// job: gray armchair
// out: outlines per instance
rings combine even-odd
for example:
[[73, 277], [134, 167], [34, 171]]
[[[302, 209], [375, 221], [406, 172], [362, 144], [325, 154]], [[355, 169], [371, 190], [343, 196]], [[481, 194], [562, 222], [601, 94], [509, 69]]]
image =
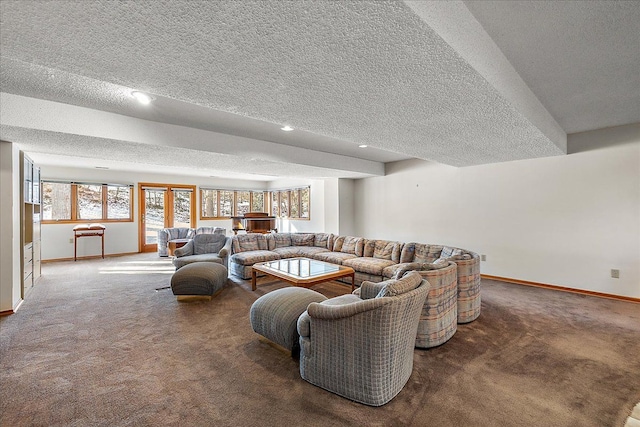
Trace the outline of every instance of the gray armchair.
[[345, 295], [317, 303], [311, 303], [298, 320], [298, 330], [300, 337], [300, 372], [303, 379], [315, 385], [352, 400], [372, 406], [381, 406], [395, 397], [405, 385], [412, 372], [415, 341], [421, 311], [431, 285], [414, 271], [397, 280], [393, 279], [376, 284], [366, 281], [353, 294]]
[[173, 263], [178, 269], [190, 263], [197, 262], [215, 262], [221, 264], [228, 269], [228, 259], [231, 249], [231, 238], [225, 237], [224, 234], [198, 234], [184, 246], [175, 250], [174, 255]]
[[168, 248], [168, 242], [172, 240], [181, 240], [192, 239], [195, 235], [195, 230], [192, 228], [166, 228], [158, 230], [157, 243], [158, 256], [165, 257], [169, 255]]

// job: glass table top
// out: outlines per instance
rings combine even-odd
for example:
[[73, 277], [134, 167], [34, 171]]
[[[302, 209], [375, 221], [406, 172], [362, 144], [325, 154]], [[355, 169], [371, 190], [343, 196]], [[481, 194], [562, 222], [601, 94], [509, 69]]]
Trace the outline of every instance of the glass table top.
[[305, 278], [309, 278], [323, 275], [340, 271], [340, 266], [320, 261], [304, 258], [290, 258], [262, 263], [261, 267], [296, 277]]

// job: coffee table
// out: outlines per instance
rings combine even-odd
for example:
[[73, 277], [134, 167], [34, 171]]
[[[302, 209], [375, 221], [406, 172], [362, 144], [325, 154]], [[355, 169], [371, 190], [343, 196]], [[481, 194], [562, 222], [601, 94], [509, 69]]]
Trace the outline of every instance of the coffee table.
[[355, 271], [350, 267], [342, 266], [302, 257], [257, 263], [252, 266], [252, 290], [256, 291], [256, 276], [257, 272], [261, 272], [267, 275], [279, 278], [295, 286], [309, 288], [317, 284], [339, 278], [344, 277], [351, 276], [351, 289], [354, 290], [355, 286]]

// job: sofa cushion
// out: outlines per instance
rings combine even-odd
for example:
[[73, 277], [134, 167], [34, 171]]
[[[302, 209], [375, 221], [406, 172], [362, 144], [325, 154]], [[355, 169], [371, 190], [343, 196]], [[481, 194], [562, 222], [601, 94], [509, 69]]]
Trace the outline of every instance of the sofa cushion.
[[333, 246], [333, 235], [329, 233], [315, 233], [314, 246], [324, 248], [331, 250]]
[[267, 236], [270, 238], [269, 249], [273, 250], [273, 249], [292, 246], [291, 233], [274, 233]]
[[462, 251], [461, 249], [453, 248], [446, 246], [444, 246], [439, 257], [440, 258], [448, 258], [459, 255], [462, 255]]
[[292, 246], [313, 246], [315, 238], [314, 234], [298, 234], [294, 233], [290, 235], [291, 241]]
[[355, 258], [344, 260], [343, 265], [348, 266], [359, 272], [366, 273], [374, 275], [382, 276], [383, 270], [384, 268], [394, 264], [394, 261], [388, 260], [369, 257], [359, 257]]
[[224, 261], [217, 254], [211, 253], [205, 253], [207, 254], [194, 255], [186, 256], [178, 258], [174, 258], [173, 261], [174, 266], [178, 269], [186, 265], [191, 264], [197, 262], [212, 262], [224, 265]]
[[415, 289], [419, 286], [423, 279], [419, 273], [415, 272], [409, 272], [402, 278], [395, 280], [393, 279], [386, 281], [385, 285], [380, 291], [376, 298], [400, 295]]
[[226, 241], [226, 237], [221, 234], [199, 234], [194, 237], [193, 241], [194, 247], [194, 255], [217, 253], [224, 247]]
[[303, 246], [301, 247], [297, 247], [295, 248], [300, 256], [311, 258], [314, 258], [316, 254], [322, 253], [325, 252], [329, 252], [329, 250], [325, 248], [312, 246], [306, 247], [307, 246]]
[[338, 239], [338, 243], [337, 248], [334, 243], [334, 252], [340, 252], [348, 254], [353, 254], [357, 256], [362, 256], [364, 249], [364, 239], [359, 237], [345, 236], [340, 236]]
[[323, 252], [314, 255], [313, 258], [317, 260], [323, 261], [340, 265], [342, 265], [345, 260], [353, 258], [356, 258], [356, 256], [352, 254], [348, 254], [340, 252]]
[[439, 258], [443, 247], [439, 245], [431, 245], [412, 242], [404, 245], [400, 257], [400, 263], [417, 262], [432, 262]]
[[231, 262], [241, 265], [246, 266], [250, 266], [258, 262], [271, 261], [281, 259], [280, 255], [274, 252], [265, 250], [254, 250], [256, 251], [251, 251], [236, 253], [230, 257]]
[[383, 276], [385, 272], [387, 274], [392, 273], [391, 277], [396, 279], [400, 278], [404, 276], [406, 272], [410, 271], [414, 271], [435, 270], [444, 268], [449, 265], [449, 260], [439, 259], [431, 263], [417, 263], [419, 262], [398, 264], [390, 267], [396, 267], [387, 271], [383, 271]]
[[294, 246], [289, 246], [291, 247], [282, 247], [273, 249], [272, 252], [274, 252], [278, 254], [283, 258], [290, 258], [302, 256], [301, 255], [299, 248]]
[[264, 235], [257, 233], [248, 233], [250, 234], [239, 235], [233, 236], [233, 253], [239, 253], [248, 251], [263, 250], [267, 250], [267, 244]]
[[399, 262], [402, 245], [402, 243], [394, 241], [370, 239], [365, 241], [363, 256], [381, 259], [391, 260], [397, 263]]

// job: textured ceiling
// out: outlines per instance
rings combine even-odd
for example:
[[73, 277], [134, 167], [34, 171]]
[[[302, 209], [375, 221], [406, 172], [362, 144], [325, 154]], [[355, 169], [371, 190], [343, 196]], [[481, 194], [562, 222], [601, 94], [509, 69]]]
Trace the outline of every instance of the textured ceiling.
[[640, 1], [484, 1], [465, 1], [465, 4], [508, 58], [516, 70], [567, 133], [571, 133], [640, 122]]
[[[358, 160], [384, 162], [414, 157], [460, 166], [565, 154], [566, 135], [552, 136], [515, 99], [475, 67], [435, 31], [428, 15], [418, 15], [405, 2], [393, 1], [330, 2], [326, 1], [159, 1], [114, 2], [106, 1], [56, 2], [3, 1], [0, 5], [0, 80], [2, 92], [116, 113], [136, 118], [242, 137], [253, 142], [253, 152], [237, 153], [225, 149], [215, 162], [215, 149], [205, 150], [212, 169], [228, 162], [236, 172], [245, 167], [245, 159], [269, 158], [276, 145], [314, 151], [300, 161], [282, 156], [277, 161], [246, 163], [246, 172], [283, 176], [362, 176], [379, 174], [376, 167], [351, 171], [342, 165]], [[68, 134], [55, 131], [55, 114], [42, 127], [16, 126], [2, 113], [1, 137], [30, 147], [31, 152], [66, 153], [65, 134], [78, 145], [89, 144], [98, 137], [96, 156], [117, 156], [112, 146], [122, 150], [140, 141], [79, 132]], [[166, 148], [188, 159], [199, 156], [185, 138], [175, 137]], [[128, 93], [133, 88], [155, 95], [156, 101], [146, 109], [134, 104]], [[470, 13], [461, 2], [451, 2], [450, 13]], [[336, 165], [323, 162], [323, 153], [334, 153]], [[3, 109], [12, 108], [15, 97], [3, 97]], [[289, 134], [278, 130], [285, 123], [297, 129]], [[549, 115], [550, 127], [560, 128]], [[366, 150], [357, 148], [358, 143], [370, 145]], [[151, 163], [141, 153], [138, 161]]]

